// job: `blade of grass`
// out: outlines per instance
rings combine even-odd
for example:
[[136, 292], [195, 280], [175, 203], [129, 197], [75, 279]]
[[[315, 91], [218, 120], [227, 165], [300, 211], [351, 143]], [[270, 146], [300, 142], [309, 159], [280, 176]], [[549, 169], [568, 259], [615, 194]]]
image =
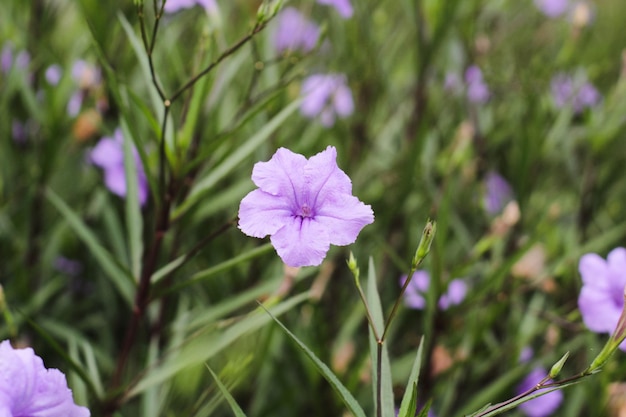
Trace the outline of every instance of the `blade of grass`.
[[403, 396], [399, 412], [399, 416], [414, 416], [415, 414], [417, 403], [416, 404], [417, 396], [417, 387], [421, 366], [424, 342], [424, 337], [422, 337], [418, 348], [415, 360], [413, 364], [405, 392]]
[[46, 197], [65, 219], [73, 230], [89, 249], [92, 254], [103, 270], [120, 293], [129, 306], [133, 305], [134, 283], [132, 276], [125, 270], [118, 265], [107, 250], [101, 245], [92, 231], [91, 232], [77, 214], [56, 194], [51, 189], [47, 188], [45, 192]]
[[357, 401], [326, 364], [325, 364], [301, 341], [292, 333], [268, 310], [266, 310], [267, 314], [272, 318], [299, 348], [313, 363], [322, 376], [329, 382], [332, 387], [355, 417], [366, 417], [365, 413]]
[[236, 417], [247, 417], [243, 411], [237, 403], [234, 398], [218, 377], [211, 368], [207, 364], [206, 366], [209, 371], [213, 377], [218, 387], [229, 404], [235, 416]]

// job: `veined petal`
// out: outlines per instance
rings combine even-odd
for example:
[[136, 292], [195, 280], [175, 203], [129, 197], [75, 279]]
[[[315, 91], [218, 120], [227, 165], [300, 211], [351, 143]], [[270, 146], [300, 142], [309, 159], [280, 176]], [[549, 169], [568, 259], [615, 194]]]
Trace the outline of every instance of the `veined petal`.
[[267, 193], [259, 189], [250, 192], [241, 202], [239, 210], [239, 229], [246, 234], [253, 237], [262, 238], [268, 235], [272, 235], [288, 223], [290, 223], [293, 217], [290, 205], [287, 199]]
[[315, 219], [309, 218], [292, 217], [290, 221], [274, 234], [271, 237], [271, 241], [277, 252], [285, 264], [295, 267], [320, 265], [328, 252], [330, 245], [329, 238], [325, 227], [319, 224]]
[[253, 182], [263, 191], [275, 196], [282, 196], [289, 199], [295, 211], [297, 208], [298, 196], [302, 193], [303, 179], [303, 170], [308, 160], [304, 156], [295, 153], [285, 148], [279, 148], [268, 162], [257, 162], [254, 166], [252, 176]]
[[323, 207], [327, 200], [331, 203], [345, 195], [350, 195], [352, 191], [352, 186], [350, 178], [337, 166], [336, 159], [337, 154], [336, 148], [332, 146], [328, 146], [325, 150], [311, 157], [303, 169], [304, 179], [307, 189], [308, 204], [316, 209]]
[[315, 218], [328, 232], [330, 243], [337, 245], [346, 245], [354, 243], [359, 233], [364, 226], [373, 223], [374, 219], [374, 214], [370, 206], [360, 202], [355, 196], [342, 194], [326, 198], [321, 207], [316, 206], [316, 211]]

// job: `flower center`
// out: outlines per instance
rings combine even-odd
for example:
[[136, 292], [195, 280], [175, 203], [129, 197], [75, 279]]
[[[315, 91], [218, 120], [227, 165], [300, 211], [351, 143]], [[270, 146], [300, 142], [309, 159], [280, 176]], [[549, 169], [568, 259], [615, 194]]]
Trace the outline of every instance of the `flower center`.
[[309, 206], [309, 205], [305, 203], [304, 205], [303, 203], [298, 214], [299, 216], [304, 218], [308, 218], [313, 216], [312, 210]]

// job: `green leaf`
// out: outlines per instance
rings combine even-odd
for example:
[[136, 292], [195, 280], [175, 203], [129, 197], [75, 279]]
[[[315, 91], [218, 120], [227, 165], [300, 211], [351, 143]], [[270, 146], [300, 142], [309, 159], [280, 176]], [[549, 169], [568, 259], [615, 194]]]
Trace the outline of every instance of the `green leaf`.
[[[165, 359], [161, 365], [148, 372], [139, 380], [135, 386], [129, 389], [126, 399], [133, 397], [154, 386], [163, 383], [184, 369], [205, 362], [229, 346], [238, 339], [247, 334], [259, 329], [268, 323], [271, 319], [268, 315], [257, 309], [246, 317], [219, 334], [214, 333], [189, 339], [187, 345], [175, 349], [171, 352], [170, 357]], [[308, 292], [293, 297], [275, 306], [271, 310], [278, 315], [290, 310], [298, 304], [309, 298]]]
[[195, 184], [186, 200], [178, 207], [173, 211], [173, 218], [179, 217], [198, 201], [215, 185], [223, 178], [234, 170], [247, 157], [264, 142], [268, 139], [273, 132], [293, 113], [297, 110], [302, 100], [298, 99], [293, 102], [285, 108], [264, 126], [253, 136], [240, 146], [219, 165], [210, 171], [208, 175]]
[[422, 337], [417, 351], [416, 357], [413, 364], [405, 392], [401, 404], [399, 414], [400, 417], [411, 417], [415, 415], [417, 404], [417, 386], [420, 372], [424, 341], [424, 337]]
[[318, 371], [330, 384], [333, 389], [337, 392], [344, 403], [355, 417], [366, 417], [365, 413], [357, 401], [326, 364], [325, 364], [301, 341], [292, 333], [268, 310], [266, 310], [268, 314], [295, 343], [299, 348], [313, 363]]
[[121, 126], [124, 138], [123, 142], [124, 150], [124, 165], [125, 171], [127, 192], [125, 202], [126, 226], [128, 233], [128, 243], [130, 251], [131, 271], [137, 282], [141, 272], [141, 263], [143, 251], [143, 241], [142, 237], [143, 231], [143, 219], [139, 202], [138, 171], [135, 161], [132, 144], [130, 139], [132, 135], [125, 121], [122, 119]]
[[101, 267], [125, 300], [129, 306], [133, 306], [134, 284], [132, 276], [124, 269], [117, 264], [110, 254], [100, 243], [95, 235], [87, 227], [77, 214], [55, 193], [48, 187], [45, 191], [46, 198], [50, 201], [66, 220], [72, 229], [85, 244]]
[[[385, 343], [380, 347], [370, 326], [370, 353], [372, 362], [374, 398], [377, 398], [378, 380], [380, 376], [381, 392], [381, 398], [382, 404], [376, 405], [381, 407], [383, 417], [395, 417], [393, 394], [393, 388], [388, 351]], [[367, 300], [374, 325], [376, 329], [384, 329], [384, 321], [381, 303], [377, 287], [376, 276], [373, 258], [370, 256], [368, 267]], [[381, 375], [377, 375], [378, 365], [379, 358], [381, 361]], [[383, 349], [380, 353], [380, 358], [379, 355], [379, 349]]]
[[214, 372], [207, 364], [206, 366], [213, 377], [218, 387], [226, 399], [230, 406], [233, 412], [236, 417], [247, 417], [228, 390], [220, 380], [218, 376]]

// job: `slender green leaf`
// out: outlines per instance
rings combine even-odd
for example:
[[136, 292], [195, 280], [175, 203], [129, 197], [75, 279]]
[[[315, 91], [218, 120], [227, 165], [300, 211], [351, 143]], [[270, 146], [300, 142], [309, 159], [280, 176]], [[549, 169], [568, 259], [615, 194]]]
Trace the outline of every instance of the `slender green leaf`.
[[134, 277], [138, 282], [141, 271], [141, 264], [143, 249], [143, 241], [142, 237], [143, 231], [143, 219], [139, 202], [138, 169], [136, 165], [131, 140], [128, 140], [132, 135], [125, 121], [123, 119], [121, 124], [124, 138], [123, 144], [124, 148], [124, 164], [127, 188], [125, 209], [126, 219], [126, 228], [128, 232], [128, 244], [130, 251], [131, 270]]
[[48, 188], [44, 193], [48, 199], [62, 215], [72, 229], [87, 246], [103, 270], [126, 301], [129, 306], [133, 304], [134, 284], [133, 277], [116, 263], [110, 254], [99, 242], [97, 238], [87, 227], [80, 218], [58, 195]]
[[211, 368], [207, 364], [206, 366], [213, 377], [218, 387], [226, 399], [230, 406], [233, 412], [236, 417], [247, 417], [231, 394]]
[[330, 383], [332, 388], [337, 392], [344, 403], [353, 414], [356, 417], [366, 417], [365, 413], [357, 401], [326, 364], [325, 364], [301, 341], [292, 333], [268, 310], [266, 310], [268, 314], [297, 345], [300, 349], [313, 363], [322, 376]]
[[417, 387], [420, 372], [424, 341], [424, 337], [422, 337], [418, 348], [415, 360], [413, 364], [405, 392], [400, 407], [399, 416], [406, 417], [414, 416], [416, 411]]
[[[379, 357], [378, 352], [379, 346], [370, 327], [370, 353], [373, 366], [373, 374], [374, 398], [377, 398], [376, 392], [378, 388], [378, 378], [380, 378], [382, 404], [377, 405], [382, 408], [382, 417], [394, 417], [393, 387], [390, 366], [388, 351], [385, 343], [382, 344], [381, 369], [381, 375], [377, 375]], [[381, 303], [377, 287], [375, 268], [373, 258], [370, 256], [368, 267], [367, 300], [370, 311], [374, 324], [377, 329], [384, 329], [384, 320]]]
[[[174, 350], [162, 365], [150, 371], [138, 381], [136, 385], [129, 390], [127, 398], [133, 397], [156, 385], [166, 381], [185, 368], [203, 363], [229, 346], [239, 338], [264, 326], [273, 318], [256, 309], [244, 319], [233, 325], [220, 334], [212, 334], [195, 337], [185, 346]], [[282, 314], [309, 298], [308, 292], [293, 297], [271, 308], [275, 315]]]
[[232, 171], [247, 157], [264, 142], [268, 139], [273, 132], [293, 113], [298, 109], [301, 100], [297, 99], [285, 108], [264, 126], [253, 136], [235, 150], [219, 165], [210, 171], [208, 175], [199, 181], [192, 189], [184, 203], [174, 210], [173, 217], [177, 218], [185, 212], [194, 204], [202, 198], [207, 191]]

